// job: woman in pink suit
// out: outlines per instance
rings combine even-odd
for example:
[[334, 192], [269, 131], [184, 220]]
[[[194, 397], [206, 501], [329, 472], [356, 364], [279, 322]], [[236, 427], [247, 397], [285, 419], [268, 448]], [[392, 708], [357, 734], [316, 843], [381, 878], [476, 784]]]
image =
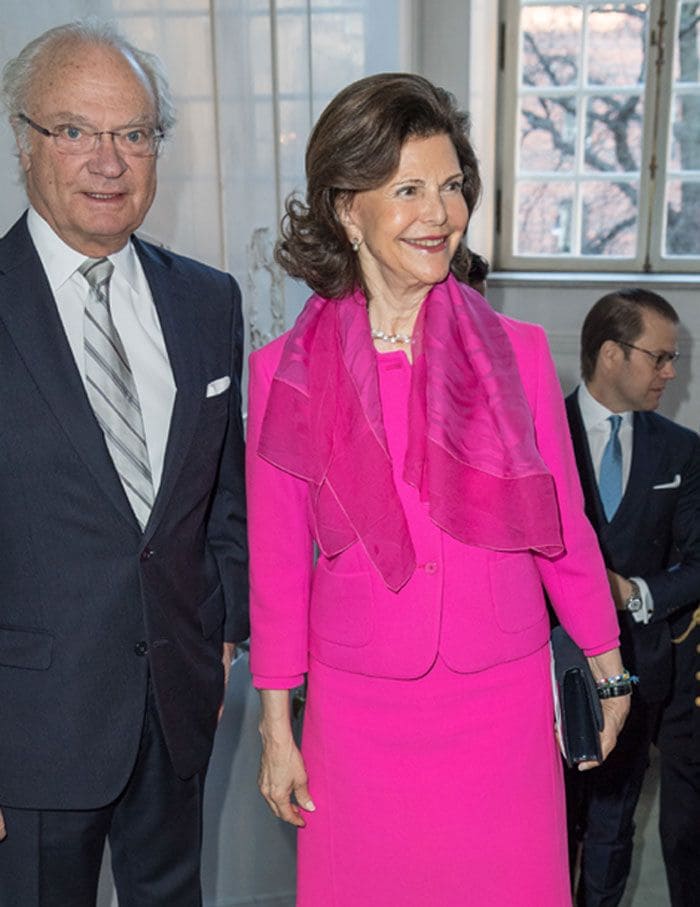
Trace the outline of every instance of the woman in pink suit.
[[[298, 907], [559, 907], [570, 904], [561, 764], [554, 729], [544, 587], [563, 625], [586, 653], [597, 678], [619, 674], [618, 627], [594, 533], [586, 520], [555, 371], [542, 329], [501, 316], [463, 282], [470, 264], [463, 237], [481, 186], [466, 121], [448, 94], [416, 75], [390, 74], [365, 78], [344, 89], [325, 109], [308, 143], [306, 201], [290, 200], [277, 255], [282, 267], [315, 290], [292, 330], [250, 357], [248, 466], [252, 602], [251, 666], [262, 699], [260, 788], [275, 813], [298, 827]], [[291, 735], [288, 693], [307, 674], [309, 684], [302, 753]], [[628, 707], [628, 697], [605, 700], [604, 754], [612, 748]]]

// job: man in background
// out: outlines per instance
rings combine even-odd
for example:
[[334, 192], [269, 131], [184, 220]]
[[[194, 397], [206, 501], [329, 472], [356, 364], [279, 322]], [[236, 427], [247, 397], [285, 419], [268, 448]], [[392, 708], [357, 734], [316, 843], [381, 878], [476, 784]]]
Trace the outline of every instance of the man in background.
[[[662, 711], [675, 708], [671, 685], [675, 665], [670, 625], [686, 624], [700, 599], [700, 442], [696, 434], [655, 413], [667, 383], [676, 376], [678, 317], [671, 305], [659, 295], [639, 288], [612, 292], [596, 302], [584, 321], [581, 338], [582, 385], [565, 401], [588, 515], [598, 535], [620, 619], [622, 658], [627, 669], [639, 679], [628, 718], [615, 750], [603, 765], [588, 773], [569, 772], [570, 834], [582, 833], [581, 869], [576, 901], [578, 907], [613, 907], [621, 901], [630, 869], [634, 829], [633, 817], [648, 764], [650, 743], [656, 738]], [[684, 704], [674, 747], [661, 738], [661, 821], [662, 841], [673, 907], [697, 906], [700, 875], [700, 778], [696, 736], [693, 744], [691, 710]]]
[[170, 93], [158, 61], [100, 23], [74, 23], [47, 31], [4, 68], [3, 89], [30, 207], [0, 242], [0, 805], [0, 905], [6, 907], [92, 907], [106, 838], [109, 842], [120, 907], [193, 907], [199, 903], [202, 787], [235, 643], [248, 637], [241, 394], [242, 324], [239, 288], [230, 276], [140, 241], [135, 235], [155, 197], [157, 152], [175, 122]]

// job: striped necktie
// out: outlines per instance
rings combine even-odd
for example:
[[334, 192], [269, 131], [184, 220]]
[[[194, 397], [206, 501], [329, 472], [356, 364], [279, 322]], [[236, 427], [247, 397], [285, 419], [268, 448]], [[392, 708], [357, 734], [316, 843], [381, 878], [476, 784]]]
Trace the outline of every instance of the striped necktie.
[[610, 436], [604, 449], [600, 467], [599, 490], [602, 503], [608, 523], [612, 520], [619, 506], [622, 496], [622, 451], [619, 436], [619, 432], [622, 420], [621, 415], [612, 415], [607, 418], [611, 424]]
[[108, 259], [87, 259], [78, 270], [88, 282], [90, 289], [84, 312], [84, 345], [86, 390], [96, 418], [103, 432], [106, 444], [131, 506], [142, 529], [147, 523], [154, 500], [153, 484], [138, 393], [125, 350], [111, 316], [109, 293], [109, 283], [114, 266]]

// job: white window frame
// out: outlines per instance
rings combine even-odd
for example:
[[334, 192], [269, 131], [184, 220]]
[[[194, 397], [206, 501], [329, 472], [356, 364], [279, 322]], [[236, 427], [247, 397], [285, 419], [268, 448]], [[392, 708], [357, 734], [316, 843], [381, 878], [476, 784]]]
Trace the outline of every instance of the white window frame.
[[[674, 0], [649, 0], [650, 16], [647, 75], [644, 96], [644, 126], [640, 162], [637, 253], [635, 257], [523, 255], [514, 252], [517, 211], [514, 204], [520, 136], [517, 116], [520, 69], [519, 24], [521, 6], [519, 0], [501, 0], [499, 11], [499, 132], [495, 208], [496, 265], [499, 269], [521, 271], [616, 272], [700, 274], [700, 256], [680, 256], [666, 257], [662, 256], [668, 137], [671, 126], [673, 69], [678, 3]], [[561, 6], [576, 5], [575, 0], [555, 0]], [[579, 106], [579, 129], [582, 122], [584, 104]], [[600, 175], [593, 172], [591, 179], [599, 179]]]

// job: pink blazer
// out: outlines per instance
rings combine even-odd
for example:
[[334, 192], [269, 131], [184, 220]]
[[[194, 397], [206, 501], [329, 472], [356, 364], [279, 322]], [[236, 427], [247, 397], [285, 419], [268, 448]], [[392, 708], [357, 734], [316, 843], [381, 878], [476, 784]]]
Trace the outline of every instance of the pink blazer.
[[313, 520], [305, 481], [275, 468], [257, 454], [258, 439], [271, 382], [280, 358], [286, 334], [250, 356], [247, 452], [247, 469], [251, 599], [251, 669], [258, 688], [289, 688], [299, 683], [307, 669], [309, 653], [331, 667], [362, 674], [400, 678], [420, 677], [432, 664], [438, 652], [454, 671], [471, 672], [530, 654], [546, 643], [549, 631], [543, 585], [562, 624], [589, 656], [618, 645], [618, 623], [596, 537], [584, 514], [583, 500], [568, 430], [561, 391], [543, 329], [500, 316], [514, 349], [523, 385], [533, 416], [538, 448], [556, 483], [565, 553], [555, 558], [520, 552], [495, 551], [461, 544], [417, 511], [417, 497], [405, 487], [401, 492], [419, 564], [409, 582], [396, 594], [388, 589], [358, 542], [332, 559], [315, 554]]

